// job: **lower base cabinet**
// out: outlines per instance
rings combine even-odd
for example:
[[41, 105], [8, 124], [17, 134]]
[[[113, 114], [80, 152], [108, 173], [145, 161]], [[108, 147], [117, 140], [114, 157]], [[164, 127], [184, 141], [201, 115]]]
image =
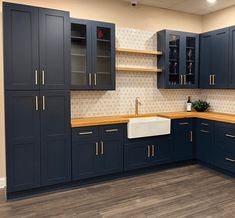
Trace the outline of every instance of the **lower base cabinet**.
[[174, 144], [174, 160], [177, 161], [182, 161], [189, 160], [193, 159], [193, 119], [176, 119], [172, 121], [172, 129]]
[[73, 129], [72, 156], [72, 180], [84, 179], [113, 173], [122, 172], [123, 170], [123, 130], [122, 125], [106, 125], [108, 126], [75, 128]]
[[124, 153], [124, 170], [131, 170], [138, 169], [150, 166], [171, 162], [172, 160], [172, 147], [173, 149], [171, 138], [170, 136], [161, 136], [151, 140], [145, 139], [141, 140], [138, 142], [129, 143], [125, 144]]
[[201, 119], [197, 119], [196, 122], [196, 156], [197, 160], [202, 161], [209, 164], [216, 165], [218, 157], [218, 152], [215, 145], [214, 144], [214, 121], [212, 121]]
[[70, 95], [68, 91], [53, 91], [6, 91], [5, 94], [6, 99], [5, 103], [6, 119], [6, 149], [7, 171], [7, 192], [9, 193], [37, 188], [43, 186], [63, 183], [71, 180], [71, 165], [70, 161], [71, 149], [70, 118]]

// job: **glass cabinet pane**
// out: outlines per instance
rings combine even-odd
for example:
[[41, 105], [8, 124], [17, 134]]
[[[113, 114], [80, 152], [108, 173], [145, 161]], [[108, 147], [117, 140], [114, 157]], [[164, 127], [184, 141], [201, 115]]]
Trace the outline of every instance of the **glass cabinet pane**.
[[96, 52], [97, 50], [96, 57], [96, 79], [96, 85], [101, 86], [110, 85], [112, 82], [111, 58], [111, 28], [101, 27], [98, 26], [96, 29], [96, 37], [97, 45]]
[[79, 85], [83, 86], [87, 85], [87, 48], [86, 25], [76, 24], [71, 24], [71, 75], [71, 84], [74, 85]]
[[175, 85], [179, 84], [179, 71], [180, 47], [180, 36], [171, 34], [170, 36], [169, 34], [169, 84], [171, 85]]
[[195, 83], [195, 59], [196, 45], [196, 41], [195, 37], [186, 37], [186, 69], [185, 68], [186, 76], [186, 85], [190, 85]]

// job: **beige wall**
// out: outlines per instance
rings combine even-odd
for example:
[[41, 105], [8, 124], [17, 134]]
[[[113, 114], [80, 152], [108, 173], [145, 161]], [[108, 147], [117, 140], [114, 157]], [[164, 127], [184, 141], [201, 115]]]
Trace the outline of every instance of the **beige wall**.
[[235, 25], [235, 6], [209, 14], [202, 17], [202, 32], [204, 32], [221, 28], [229, 26]]
[[[124, 27], [155, 31], [162, 29], [170, 29], [194, 32], [201, 32], [201, 18], [200, 16], [185, 14], [168, 10], [166, 10], [142, 6], [133, 7], [128, 3], [124, 3], [114, 0], [43, 0], [13, 0], [15, 1], [8, 0], [11, 2], [31, 5], [52, 8], [70, 11], [72, 17], [78, 18], [91, 19], [116, 23], [117, 26]], [[0, 17], [1, 20], [0, 25], [0, 178], [5, 176], [5, 145], [4, 134], [5, 136], [4, 127], [4, 113], [3, 82], [3, 65], [2, 32], [2, 16]], [[1, 15], [2, 15], [2, 8], [1, 10]]]

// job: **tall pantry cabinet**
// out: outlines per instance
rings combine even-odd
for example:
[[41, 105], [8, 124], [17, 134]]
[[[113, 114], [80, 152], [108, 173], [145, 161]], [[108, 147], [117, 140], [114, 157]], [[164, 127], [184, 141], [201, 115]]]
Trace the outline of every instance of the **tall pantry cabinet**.
[[57, 184], [71, 180], [71, 170], [70, 155], [71, 151], [70, 128], [70, 94], [69, 90], [70, 76], [70, 20], [68, 12], [41, 8], [9, 3], [3, 3], [4, 33], [4, 72], [5, 88], [6, 146], [7, 172], [7, 192], [10, 193], [47, 185]]

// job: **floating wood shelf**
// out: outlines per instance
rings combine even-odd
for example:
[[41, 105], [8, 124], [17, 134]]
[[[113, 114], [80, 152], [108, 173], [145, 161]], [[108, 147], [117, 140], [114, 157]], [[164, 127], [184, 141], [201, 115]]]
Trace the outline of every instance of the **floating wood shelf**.
[[137, 54], [141, 54], [156, 55], [162, 55], [162, 52], [161, 51], [147, 50], [139, 50], [135, 49], [121, 48], [116, 48], [116, 52], [129, 53]]
[[132, 72], [162, 72], [162, 71], [161, 69], [153, 68], [146, 68], [130, 67], [116, 67], [116, 70], [119, 71], [124, 71], [129, 72], [127, 71]]

